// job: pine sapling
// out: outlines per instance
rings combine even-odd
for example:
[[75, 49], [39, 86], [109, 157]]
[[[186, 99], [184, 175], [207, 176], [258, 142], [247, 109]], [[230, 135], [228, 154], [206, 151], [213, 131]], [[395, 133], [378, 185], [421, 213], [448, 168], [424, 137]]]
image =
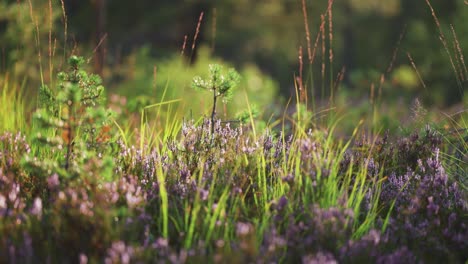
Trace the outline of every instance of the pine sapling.
[[69, 175], [72, 171], [76, 172], [79, 168], [80, 159], [87, 159], [96, 154], [99, 156], [106, 150], [103, 141], [108, 141], [108, 136], [102, 133], [109, 133], [109, 125], [111, 112], [104, 108], [102, 98], [104, 90], [101, 79], [98, 75], [90, 74], [81, 69], [84, 59], [73, 55], [69, 60], [69, 70], [58, 74], [58, 85], [56, 94], [46, 86], [41, 87], [39, 93], [39, 108], [33, 116], [38, 130], [35, 141], [57, 155], [58, 158], [63, 159], [63, 163], [59, 164], [55, 159], [40, 161], [29, 159], [29, 164], [33, 168], [44, 170], [48, 173], [53, 171], [63, 175]]
[[194, 77], [192, 83], [192, 87], [197, 90], [207, 90], [213, 93], [213, 104], [211, 114], [211, 134], [213, 138], [214, 132], [214, 125], [216, 113], [216, 109], [218, 98], [222, 98], [223, 101], [226, 102], [232, 97], [233, 91], [237, 86], [240, 81], [240, 76], [235, 69], [229, 69], [227, 73], [222, 73], [222, 67], [217, 64], [209, 64], [209, 75], [208, 79], [204, 79], [199, 76]]

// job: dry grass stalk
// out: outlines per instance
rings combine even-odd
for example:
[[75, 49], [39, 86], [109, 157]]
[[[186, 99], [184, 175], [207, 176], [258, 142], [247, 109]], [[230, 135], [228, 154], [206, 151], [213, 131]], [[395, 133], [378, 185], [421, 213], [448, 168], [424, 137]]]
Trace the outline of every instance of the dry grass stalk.
[[313, 58], [311, 50], [310, 32], [308, 24], [308, 20], [307, 11], [305, 0], [302, 0], [302, 9], [303, 13], [304, 21], [306, 36], [307, 44], [307, 48], [309, 63], [312, 64]]
[[[314, 47], [312, 51], [312, 55], [309, 61], [309, 64], [312, 65], [314, 61], [316, 52], [318, 45], [319, 40], [321, 35], [321, 31], [319, 29], [319, 32], [317, 34], [316, 41], [315, 39]], [[319, 27], [322, 28], [322, 25]]]
[[378, 92], [378, 99], [380, 100], [382, 93], [382, 88], [385, 81], [385, 76], [386, 72], [387, 74], [391, 72], [393, 68], [396, 57], [398, 53], [401, 42], [406, 32], [406, 24], [400, 34], [400, 35], [395, 48], [393, 52], [392, 57], [388, 66], [385, 72], [381, 74], [379, 83]]
[[329, 8], [328, 9], [329, 30], [329, 52], [330, 68], [333, 62], [333, 49], [332, 45], [333, 41], [333, 15], [332, 10], [333, 0], [329, 0], [328, 3]]
[[345, 73], [346, 73], [346, 68], [347, 67], [343, 66], [340, 71], [341, 72], [338, 72], [333, 88], [334, 91], [337, 91], [340, 83], [343, 81]]
[[409, 52], [407, 52], [407, 56], [410, 61], [410, 62], [418, 77], [420, 81], [424, 88], [424, 89], [428, 89], [427, 88], [416, 66], [416, 65]]
[[[463, 72], [461, 66], [460, 72], [465, 74], [465, 78], [462, 77], [462, 80], [465, 81], [468, 79], [468, 72], [464, 59], [463, 53], [460, 46], [456, 33], [452, 24], [450, 25], [452, 33], [454, 39], [454, 43], [456, 50], [455, 55], [458, 51], [458, 56], [459, 61], [463, 67]], [[462, 75], [463, 77], [463, 74]]]
[[[309, 58], [309, 63], [312, 64], [315, 58], [316, 51], [318, 46], [318, 43], [322, 34], [322, 30], [323, 32], [325, 29], [325, 19], [321, 19], [321, 23], [319, 28], [319, 32], [317, 34], [312, 52], [311, 58]], [[322, 16], [326, 17], [328, 14], [332, 6], [329, 1], [329, 4], [326, 11]]]
[[61, 0], [62, 14], [63, 21], [64, 25], [64, 59], [66, 56], [66, 50], [68, 38], [68, 19], [66, 14], [64, 0]]
[[299, 88], [300, 94], [299, 101], [306, 104], [307, 102], [307, 94], [304, 88], [303, 81], [303, 51], [302, 46], [300, 46], [298, 51], [299, 67], [299, 75], [296, 79], [297, 84]]
[[96, 53], [99, 48], [105, 40], [107, 37], [107, 33], [105, 33], [101, 38], [96, 46], [93, 50], [93, 54]]
[[323, 25], [323, 27], [321, 26], [320, 30], [321, 34], [322, 43], [321, 47], [322, 51], [322, 66], [321, 70], [322, 78], [323, 83], [325, 79], [325, 52], [326, 54], [325, 45], [325, 15], [321, 15], [321, 21], [322, 21], [321, 25]]
[[[52, 30], [53, 16], [52, 1], [50, 0], [48, 1], [49, 13], [49, 30], [48, 34], [49, 50], [49, 59], [52, 55]], [[51, 64], [51, 61], [50, 62]]]
[[383, 72], [380, 77], [379, 87], [378, 92], [378, 99], [380, 99], [382, 94], [382, 88], [385, 81], [385, 75]]
[[334, 98], [334, 86], [332, 77], [333, 75], [333, 14], [332, 10], [333, 0], [328, 0], [328, 13], [329, 35], [329, 59], [330, 79], [330, 90], [331, 88], [330, 94], [331, 92], [330, 99], [330, 103], [333, 104]]
[[426, 2], [429, 7], [433, 18], [439, 31], [439, 38], [445, 50], [449, 57], [450, 62], [456, 77], [457, 82], [459, 86], [460, 88], [461, 86], [461, 84], [459, 79], [459, 75], [452, 57], [447, 44], [446, 38], [442, 30], [442, 28], [437, 16], [432, 6], [429, 1], [430, 0], [426, 0]]
[[464, 81], [465, 77], [464, 78], [464, 73], [462, 69], [460, 58], [457, 51], [456, 43], [454, 42], [452, 43], [453, 47], [453, 53], [454, 51], [456, 65], [459, 70], [458, 71], [459, 77], [461, 81]]
[[78, 44], [75, 37], [76, 36], [72, 36], [72, 39], [73, 47], [71, 51], [71, 54], [76, 54], [78, 49]]
[[217, 9], [215, 8], [213, 8], [212, 25], [212, 38], [211, 49], [213, 53], [215, 49], [215, 47], [216, 32], [217, 18]]
[[57, 45], [57, 38], [54, 38], [54, 41], [52, 53], [52, 57], [56, 57], [55, 56]]
[[38, 53], [38, 59], [39, 67], [40, 71], [41, 85], [44, 85], [43, 71], [42, 66], [42, 58], [40, 41], [39, 34], [39, 30], [37, 18], [34, 16], [32, 3], [31, 0], [28, 0], [29, 6], [30, 17], [33, 24], [34, 24], [36, 32], [35, 36], [36, 46]]
[[52, 45], [52, 29], [53, 25], [52, 24], [53, 20], [53, 16], [52, 1], [50, 0], [48, 1], [49, 15], [49, 26], [48, 39], [49, 47], [48, 45], [49, 64], [49, 82], [51, 82], [53, 78], [52, 77], [53, 72], [52, 53], [53, 46]]
[[303, 55], [302, 46], [300, 46], [298, 51], [299, 67], [299, 77], [302, 81], [303, 65]]
[[185, 51], [188, 37], [187, 35], [184, 35], [184, 39], [181, 50], [181, 55], [182, 57]]
[[396, 45], [395, 49], [394, 49], [390, 63], [386, 71], [386, 73], [390, 73], [392, 71], [394, 63], [395, 62], [398, 51], [401, 44], [401, 42], [406, 32], [406, 23], [402, 31], [399, 36], [399, 38]]
[[203, 18], [204, 12], [201, 12], [199, 18], [196, 29], [192, 44], [192, 51], [191, 49], [192, 55], [194, 51], [196, 46], [196, 42], [199, 34], [201, 25]]
[[156, 91], [157, 83], [157, 67], [155, 64], [153, 67], [153, 86], [155, 91]]

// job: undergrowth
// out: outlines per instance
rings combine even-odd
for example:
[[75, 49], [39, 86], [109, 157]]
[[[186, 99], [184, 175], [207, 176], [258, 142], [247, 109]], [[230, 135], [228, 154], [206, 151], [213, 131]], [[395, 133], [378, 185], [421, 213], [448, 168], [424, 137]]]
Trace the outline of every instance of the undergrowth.
[[[166, 124], [168, 135], [155, 139], [152, 133], [140, 135], [141, 144], [134, 145], [121, 131], [116, 138], [110, 136], [112, 118], [99, 99], [104, 93], [100, 79], [81, 70], [82, 58], [70, 57], [70, 70], [59, 74], [59, 89], [56, 94], [44, 86], [39, 94], [42, 105], [34, 114], [36, 132], [30, 134], [4, 132], [0, 138], [1, 155], [0, 186], [1, 247], [0, 256], [7, 261], [33, 262], [36, 258], [60, 262], [64, 261], [149, 262], [156, 259], [162, 262], [187, 262], [212, 261], [219, 262], [278, 261], [285, 262], [334, 261], [355, 263], [370, 262], [391, 262], [397, 259], [407, 263], [419, 260], [426, 262], [449, 260], [456, 263], [467, 258], [466, 191], [458, 181], [465, 176], [461, 154], [466, 143], [462, 141], [457, 145], [431, 126], [404, 138], [376, 137], [363, 137], [358, 126], [349, 139], [343, 140], [334, 135], [339, 119], [326, 131], [308, 128], [296, 114], [294, 130], [287, 134], [271, 128], [254, 135], [251, 124], [223, 122], [215, 116]], [[443, 157], [441, 149], [447, 146], [454, 152]], [[145, 131], [147, 121], [142, 110], [141, 128]], [[446, 168], [453, 168], [452, 178], [447, 173]], [[162, 103], [153, 107], [168, 106]]]

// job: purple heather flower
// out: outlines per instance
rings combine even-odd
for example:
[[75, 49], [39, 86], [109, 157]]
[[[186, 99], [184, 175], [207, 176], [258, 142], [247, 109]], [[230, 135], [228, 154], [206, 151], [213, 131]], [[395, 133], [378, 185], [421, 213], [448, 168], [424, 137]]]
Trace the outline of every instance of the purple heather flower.
[[[428, 166], [435, 171], [439, 171], [442, 173], [443, 173], [443, 168], [440, 161], [439, 160], [439, 155], [440, 151], [439, 148], [436, 148], [435, 150], [434, 157], [429, 158], [427, 161]], [[440, 171], [441, 169], [442, 171]]]
[[81, 253], [79, 255], [79, 263], [82, 264], [87, 264], [88, 262], [88, 257], [85, 255], [87, 254]]
[[54, 174], [47, 178], [47, 182], [49, 189], [53, 190], [54, 189], [59, 186], [60, 183], [58, 174], [56, 173], [54, 173]]
[[242, 188], [238, 187], [234, 187], [233, 189], [233, 193], [236, 194], [242, 194], [243, 192]]
[[289, 183], [293, 183], [294, 181], [294, 174], [290, 173], [289, 174], [283, 177], [282, 176], [282, 181]]
[[6, 197], [4, 196], [0, 193], [0, 212], [1, 212], [6, 209], [7, 209], [7, 206]]
[[437, 215], [439, 210], [439, 206], [438, 205], [434, 203], [434, 199], [433, 196], [431, 196], [427, 198], [428, 202], [427, 209], [431, 216], [433, 215]]
[[117, 242], [113, 242], [111, 247], [107, 251], [107, 255], [104, 262], [107, 264], [115, 263], [128, 264], [130, 263], [131, 259], [135, 252], [134, 248], [125, 244], [125, 242], [121, 241], [115, 241]]
[[265, 153], [271, 150], [274, 146], [273, 140], [273, 136], [269, 134], [267, 134], [263, 140], [263, 146]]
[[307, 255], [302, 257], [302, 263], [305, 264], [336, 264], [338, 263], [332, 253], [326, 252], [319, 251], [319, 252], [313, 255]]
[[19, 194], [20, 190], [20, 185], [16, 183], [13, 183], [12, 187], [9, 193], [8, 197], [11, 202], [15, 202]]
[[377, 263], [380, 264], [410, 264], [417, 263], [416, 258], [412, 252], [405, 246], [403, 246], [390, 254], [379, 257], [378, 256]]
[[427, 172], [426, 171], [425, 166], [423, 164], [422, 160], [420, 159], [417, 160], [419, 170], [423, 173]]
[[42, 200], [38, 197], [34, 199], [33, 206], [31, 209], [31, 214], [36, 216], [41, 219], [43, 206], [42, 204]]
[[160, 237], [155, 241], [155, 242], [153, 246], [158, 249], [165, 248], [167, 248], [169, 245], [169, 241], [167, 239]]
[[367, 170], [369, 175], [373, 177], [373, 176], [377, 176], [379, 172], [379, 168], [378, 164], [376, 164], [373, 158], [370, 158], [367, 162]]
[[236, 233], [238, 237], [241, 237], [246, 236], [252, 232], [253, 232], [253, 226], [249, 223], [238, 222], [236, 225]]
[[276, 208], [276, 210], [281, 211], [286, 207], [288, 203], [288, 199], [283, 195], [284, 196], [281, 196], [277, 203]]
[[201, 200], [204, 201], [206, 201], [208, 199], [209, 195], [209, 190], [201, 189], [199, 191]]

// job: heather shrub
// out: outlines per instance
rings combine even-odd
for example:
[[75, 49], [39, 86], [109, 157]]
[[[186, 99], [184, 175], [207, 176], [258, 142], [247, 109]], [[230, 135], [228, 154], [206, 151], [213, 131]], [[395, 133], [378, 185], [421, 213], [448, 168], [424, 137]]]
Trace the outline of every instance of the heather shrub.
[[13, 172], [17, 172], [21, 169], [21, 165], [20, 161], [22, 156], [29, 153], [31, 150], [30, 146], [26, 140], [26, 137], [19, 132], [15, 135], [10, 132], [5, 132], [0, 135], [0, 163], [2, 168], [6, 171]]
[[[4, 175], [4, 181], [10, 184], [15, 183], [22, 191], [22, 195], [29, 203], [37, 197], [42, 197], [47, 194], [46, 188], [45, 187], [47, 183], [45, 179], [41, 175], [35, 174], [29, 174], [26, 169], [22, 166], [22, 157], [31, 153], [31, 147], [25, 136], [20, 133], [14, 134], [6, 132], [0, 136], [0, 162], [1, 166], [0, 169]], [[6, 189], [4, 193], [8, 193]]]
[[30, 152], [30, 147], [25, 138], [21, 133], [14, 134], [6, 132], [0, 136], [0, 238], [0, 258], [8, 262], [23, 261], [32, 261], [35, 256], [35, 249], [33, 246], [33, 240], [28, 226], [34, 225], [36, 219], [42, 217], [42, 203], [41, 196], [46, 192], [44, 189], [45, 183], [42, 178], [34, 175], [28, 175], [21, 166], [21, 157]]
[[[283, 219], [279, 220], [277, 229], [273, 229], [272, 233], [268, 236], [276, 235], [281, 237], [271, 240], [265, 240], [266, 245], [264, 247], [267, 252], [271, 254], [270, 250], [278, 250], [278, 253], [285, 252], [285, 260], [288, 262], [297, 262], [309, 255], [325, 254], [331, 257], [336, 256], [340, 247], [350, 238], [352, 233], [353, 211], [348, 209], [332, 208], [325, 209], [321, 208], [317, 205], [306, 207], [304, 204], [303, 208], [299, 207], [296, 211], [286, 213], [287, 211], [281, 208], [276, 208], [277, 212], [285, 214]], [[277, 254], [276, 258], [283, 257]]]
[[438, 148], [432, 158], [418, 161], [419, 165], [415, 171], [409, 170], [403, 175], [399, 176], [395, 174], [390, 175], [388, 181], [384, 186], [382, 201], [394, 201], [394, 207], [390, 218], [387, 232], [391, 242], [396, 244], [403, 243], [409, 246], [409, 249], [425, 261], [435, 262], [449, 259], [453, 262], [463, 261], [468, 256], [464, 253], [468, 247], [468, 230], [466, 225], [467, 219], [466, 215], [467, 205], [466, 193], [459, 189], [458, 185], [449, 178], [440, 160]]
[[[416, 260], [427, 262], [437, 262], [449, 259], [452, 262], [462, 262], [465, 258], [467, 229], [466, 228], [467, 196], [454, 177], [450, 177], [444, 167], [452, 165], [442, 158], [443, 153], [439, 150], [445, 146], [439, 131], [427, 127], [419, 133], [414, 133], [407, 137], [397, 138], [390, 138], [388, 134], [372, 141], [364, 138], [355, 142], [354, 147], [346, 152], [340, 164], [340, 171], [344, 173], [351, 167], [366, 165], [367, 180], [382, 179], [381, 191], [379, 195], [379, 212], [374, 226], [384, 231], [381, 235], [376, 231], [372, 231], [358, 240], [352, 239], [341, 250], [345, 260], [353, 263], [390, 261], [400, 254], [404, 263], [412, 263]], [[360, 211], [368, 211], [368, 201], [364, 198]], [[365, 239], [373, 232], [374, 239]]]
[[[2, 243], [8, 250], [1, 252], [6, 259], [27, 260], [36, 257], [58, 261], [96, 261], [147, 262], [156, 258], [168, 262], [218, 261], [312, 262], [331, 261], [347, 263], [360, 263], [364, 262], [391, 263], [397, 260], [403, 263], [448, 259], [456, 263], [466, 258], [466, 195], [448, 175], [440, 158], [443, 141], [433, 138], [431, 133], [395, 140], [385, 136], [375, 142], [361, 140], [340, 150], [341, 143], [332, 143], [330, 137], [312, 130], [301, 135], [284, 136], [269, 132], [254, 138], [248, 126], [216, 121], [211, 133], [211, 120], [203, 119], [198, 122], [185, 120], [178, 136], [157, 144], [140, 148], [117, 141], [112, 180], [102, 180], [103, 160], [94, 156], [82, 163], [79, 176], [68, 179], [54, 173], [47, 177], [40, 177], [44, 191], [32, 196], [23, 196], [21, 191], [26, 185], [10, 174], [2, 174], [1, 195], [4, 239]], [[25, 140], [8, 134], [3, 140], [2, 168], [24, 172], [19, 162], [8, 163], [8, 157], [20, 157], [29, 151]], [[164, 215], [165, 205], [170, 218], [165, 238]], [[400, 165], [402, 157], [412, 157], [417, 161], [406, 160], [406, 170]], [[14, 225], [20, 218], [22, 225]], [[330, 188], [336, 182], [337, 188]], [[166, 193], [161, 192], [162, 184]]]
[[369, 231], [369, 233], [357, 240], [349, 240], [340, 250], [338, 257], [341, 263], [378, 263], [415, 263], [417, 259], [415, 255], [405, 246], [395, 245], [389, 247], [388, 237], [382, 236], [380, 232], [374, 229]]

